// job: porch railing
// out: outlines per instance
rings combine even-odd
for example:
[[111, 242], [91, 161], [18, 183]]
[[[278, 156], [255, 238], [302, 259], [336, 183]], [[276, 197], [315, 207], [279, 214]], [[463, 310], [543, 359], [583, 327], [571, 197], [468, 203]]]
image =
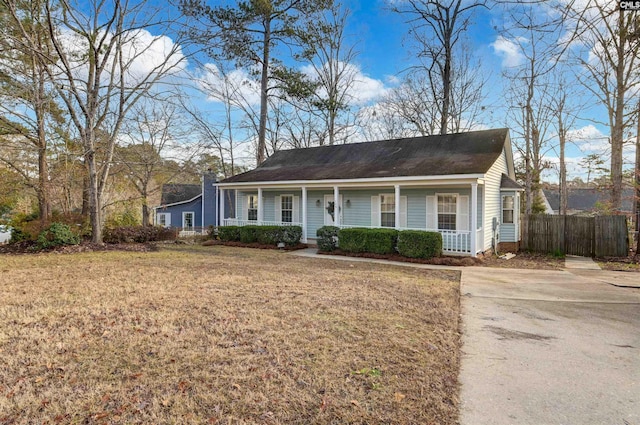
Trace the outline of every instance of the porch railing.
[[250, 225], [273, 226], [302, 226], [302, 223], [296, 222], [287, 222], [267, 221], [263, 221], [265, 220], [259, 222], [255, 220], [233, 219], [229, 218], [223, 220], [223, 226], [241, 226]]

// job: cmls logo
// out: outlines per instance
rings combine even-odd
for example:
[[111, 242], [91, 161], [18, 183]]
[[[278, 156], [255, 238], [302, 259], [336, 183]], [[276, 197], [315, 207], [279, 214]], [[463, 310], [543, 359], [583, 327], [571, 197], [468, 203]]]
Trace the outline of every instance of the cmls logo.
[[640, 11], [640, 1], [619, 1], [619, 6], [620, 10], [639, 11]]

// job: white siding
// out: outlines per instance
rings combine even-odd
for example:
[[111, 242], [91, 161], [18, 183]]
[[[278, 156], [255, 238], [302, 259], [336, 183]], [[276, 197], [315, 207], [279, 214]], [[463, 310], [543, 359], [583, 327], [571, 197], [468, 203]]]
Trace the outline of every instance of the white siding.
[[506, 157], [504, 150], [496, 161], [485, 175], [484, 204], [485, 204], [484, 225], [484, 250], [490, 249], [493, 232], [493, 227], [492, 222], [495, 217], [500, 223], [501, 205], [500, 187], [501, 181], [501, 177], [503, 173], [508, 174]]

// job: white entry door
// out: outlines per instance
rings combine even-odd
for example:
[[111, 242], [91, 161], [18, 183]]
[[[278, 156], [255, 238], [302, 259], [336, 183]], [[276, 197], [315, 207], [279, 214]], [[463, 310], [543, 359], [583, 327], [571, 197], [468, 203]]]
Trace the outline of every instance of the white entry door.
[[331, 193], [331, 195], [324, 195], [324, 225], [335, 225], [335, 214], [338, 213], [340, 214], [340, 223], [343, 223], [343, 199], [342, 195], [339, 195], [339, 202], [340, 208], [334, 208], [333, 217], [330, 213], [330, 207], [334, 202], [334, 197]]

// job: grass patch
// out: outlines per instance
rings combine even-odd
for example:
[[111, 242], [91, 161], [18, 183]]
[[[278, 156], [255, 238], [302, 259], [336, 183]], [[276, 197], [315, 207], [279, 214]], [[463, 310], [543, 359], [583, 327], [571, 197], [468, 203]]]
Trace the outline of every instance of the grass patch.
[[231, 247], [166, 246], [155, 252], [107, 252], [0, 256], [0, 359], [0, 423], [18, 423], [211, 423], [224, 424], [333, 423], [456, 424], [458, 419], [459, 321], [459, 276], [457, 272], [421, 270], [295, 257], [280, 252], [232, 248]]

